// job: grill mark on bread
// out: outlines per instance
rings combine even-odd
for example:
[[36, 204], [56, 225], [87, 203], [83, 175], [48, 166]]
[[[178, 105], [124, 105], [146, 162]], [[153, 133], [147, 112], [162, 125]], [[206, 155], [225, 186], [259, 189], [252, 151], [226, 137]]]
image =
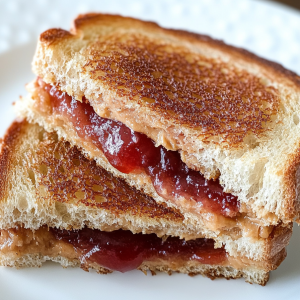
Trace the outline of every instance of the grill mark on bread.
[[99, 40], [88, 47], [83, 55], [89, 58], [82, 70], [90, 75], [91, 79], [102, 83], [107, 89], [114, 90], [118, 97], [122, 98], [126, 97], [140, 106], [144, 106], [179, 124], [199, 130], [199, 137], [208, 143], [212, 138], [214, 143], [218, 143], [218, 135], [221, 142], [231, 145], [236, 145], [242, 142], [249, 132], [260, 137], [266, 130], [265, 125], [278, 110], [279, 100], [276, 88], [262, 84], [261, 79], [246, 72], [217, 61], [192, 52], [185, 48], [166, 43], [158, 42], [145, 36], [136, 34], [114, 34], [110, 36], [106, 36], [104, 41]]

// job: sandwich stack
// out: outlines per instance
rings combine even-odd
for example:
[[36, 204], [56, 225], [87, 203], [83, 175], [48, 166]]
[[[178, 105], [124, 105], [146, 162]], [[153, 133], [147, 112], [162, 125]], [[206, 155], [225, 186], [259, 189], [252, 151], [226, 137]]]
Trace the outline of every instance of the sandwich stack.
[[12, 124], [2, 143], [1, 166], [1, 264], [11, 266], [36, 266], [47, 260], [59, 261], [63, 266], [79, 265], [86, 270], [93, 268], [102, 273], [135, 269], [205, 275], [211, 277], [244, 278], [249, 282], [264, 285], [268, 280], [270, 271], [276, 269], [286, 256], [285, 248], [292, 234], [292, 222], [299, 219], [298, 190], [298, 167], [300, 160], [299, 146], [300, 142], [299, 113], [300, 77], [276, 64], [262, 59], [244, 50], [235, 48], [205, 36], [177, 30], [164, 29], [153, 23], [112, 15], [88, 14], [77, 17], [70, 32], [60, 29], [51, 29], [41, 34], [33, 62], [33, 70], [38, 78], [27, 86], [30, 95], [19, 100], [15, 106], [18, 114], [23, 120]]

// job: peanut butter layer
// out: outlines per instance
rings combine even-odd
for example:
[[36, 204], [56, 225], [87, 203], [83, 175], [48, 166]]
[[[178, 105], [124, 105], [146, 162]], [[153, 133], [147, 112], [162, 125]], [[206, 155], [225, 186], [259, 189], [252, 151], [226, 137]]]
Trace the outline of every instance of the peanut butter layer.
[[[78, 260], [86, 271], [92, 265], [98, 262], [89, 258], [96, 251], [103, 251], [94, 245], [91, 250], [86, 253], [81, 251], [80, 248], [74, 246], [65, 240], [56, 235], [57, 230], [53, 231], [44, 226], [35, 231], [21, 227], [14, 228], [6, 230], [1, 230], [0, 243], [0, 255], [8, 256], [12, 259], [16, 260], [21, 257], [28, 254], [39, 254], [43, 256], [48, 256], [54, 258], [60, 256], [72, 261]], [[238, 270], [249, 268], [259, 269], [269, 271], [277, 267], [276, 264], [282, 261], [285, 253], [285, 249], [276, 254], [273, 259], [265, 261], [258, 261], [250, 260], [245, 257], [231, 257], [220, 249], [212, 249], [193, 246], [195, 253], [192, 257], [194, 258], [186, 260], [184, 253], [178, 252], [169, 256], [165, 256], [165, 259], [153, 256], [150, 260], [143, 261], [142, 264], [157, 265], [166, 265], [170, 268], [175, 270], [185, 266], [185, 265], [194, 266], [201, 264], [206, 264], [232, 267]], [[88, 244], [84, 244], [84, 248], [89, 248]], [[209, 256], [205, 251], [209, 251]], [[67, 236], [67, 230], [64, 234]], [[80, 244], [82, 240], [77, 241]], [[108, 256], [105, 258], [110, 260]]]
[[73, 246], [69, 244], [62, 241], [57, 240], [53, 234], [45, 227], [41, 227], [39, 230], [35, 231], [21, 227], [5, 230], [1, 230], [0, 241], [0, 250], [2, 255], [12, 256], [15, 260], [27, 254], [41, 254], [46, 256], [55, 257], [60, 255], [66, 258], [71, 260], [78, 259], [78, 254], [75, 250]]

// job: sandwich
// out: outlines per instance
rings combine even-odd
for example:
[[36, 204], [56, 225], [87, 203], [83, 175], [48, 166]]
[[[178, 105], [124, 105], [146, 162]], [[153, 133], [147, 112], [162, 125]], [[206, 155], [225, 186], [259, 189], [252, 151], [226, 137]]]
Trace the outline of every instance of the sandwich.
[[[173, 272], [187, 273], [192, 276], [202, 274], [213, 279], [218, 277], [233, 278], [244, 277], [247, 282], [265, 285], [268, 280], [270, 271], [276, 269], [286, 256], [285, 247], [288, 243], [292, 230], [291, 226], [275, 226], [268, 238], [258, 241], [236, 240], [237, 246], [229, 243], [217, 248], [214, 240], [205, 238], [198, 230], [196, 225], [188, 222], [179, 210], [158, 202], [127, 184], [124, 179], [116, 177], [97, 164], [95, 160], [87, 158], [81, 150], [58, 136], [56, 132], [48, 132], [42, 127], [24, 120], [18, 120], [11, 125], [1, 143], [0, 160], [0, 229], [0, 264], [4, 266], [17, 267], [36, 267], [48, 260], [60, 263], [64, 267], [80, 267], [85, 270], [93, 269], [104, 274], [114, 271], [125, 272], [134, 269], [139, 269], [145, 273], [149, 270], [153, 274], [160, 270], [169, 274]], [[264, 247], [267, 253], [264, 258], [256, 259], [253, 254]], [[237, 247], [243, 248], [243, 252], [236, 250]]]
[[[27, 86], [29, 95], [20, 99], [16, 105], [17, 114], [32, 123], [37, 123], [50, 132], [55, 131], [62, 138], [79, 148], [89, 158], [95, 160], [98, 165], [154, 199], [158, 203], [164, 203], [169, 207], [178, 209], [188, 223], [193, 225], [202, 236], [214, 239], [217, 247], [241, 239], [249, 239], [255, 242], [268, 238], [277, 225], [289, 227], [291, 222], [299, 219], [298, 183], [300, 131], [298, 101], [299, 97], [300, 77], [278, 65], [258, 57], [250, 53], [205, 36], [178, 30], [163, 29], [154, 23], [114, 15], [96, 14], [85, 14], [76, 18], [70, 32], [60, 29], [50, 29], [40, 35], [32, 67], [38, 78]], [[257, 259], [263, 257], [258, 250]]]
[[[247, 281], [265, 285], [270, 270], [276, 269], [285, 256], [285, 249], [292, 232], [292, 221], [299, 221], [298, 178], [300, 130], [297, 106], [299, 95], [300, 77], [274, 63], [262, 59], [244, 50], [233, 47], [205, 36], [178, 30], [164, 29], [153, 23], [115, 15], [87, 14], [77, 17], [71, 30], [50, 29], [40, 35], [32, 66], [37, 78], [27, 86], [28, 96], [20, 98], [15, 105], [18, 116], [27, 121], [19, 127], [43, 131], [43, 135], [55, 136], [54, 142], [80, 154], [80, 160], [88, 162], [115, 181], [120, 182], [145, 200], [142, 205], [151, 214], [160, 207], [164, 209], [155, 220], [125, 209], [127, 201], [126, 194], [119, 211], [112, 206], [100, 209], [91, 198], [90, 180], [78, 180], [77, 195], [70, 193], [65, 183], [73, 173], [63, 166], [65, 176], [61, 181], [55, 178], [63, 173], [53, 165], [56, 175], [50, 175], [50, 168], [38, 168], [33, 172], [48, 183], [37, 186], [37, 177], [31, 174], [35, 195], [40, 194], [33, 202], [42, 204], [30, 214], [27, 208], [22, 214], [17, 200], [4, 201], [3, 216], [13, 215], [13, 222], [0, 224], [2, 230], [12, 230], [18, 236], [17, 226], [21, 231], [40, 230], [53, 234], [42, 241], [52, 240], [71, 243], [81, 255], [75, 258], [86, 269], [94, 266], [95, 261], [87, 265], [83, 262], [93, 256], [95, 249], [103, 249], [101, 245], [87, 245], [85, 232], [113, 232], [120, 239], [115, 230], [125, 230], [130, 234], [138, 234], [142, 239], [151, 240], [148, 235], [153, 235], [160, 245], [174, 240], [191, 248], [202, 239], [209, 242], [213, 251], [222, 251], [227, 258], [239, 261], [241, 265], [232, 263], [200, 264], [193, 259], [179, 258], [163, 259], [158, 255], [155, 262], [144, 261], [136, 268], [179, 272], [229, 278], [245, 277]], [[46, 213], [50, 207], [58, 207], [62, 217]], [[34, 159], [41, 167], [48, 164], [40, 162], [41, 153], [35, 148], [31, 153], [40, 153]], [[115, 270], [110, 266], [99, 263], [96, 270]], [[55, 158], [55, 150], [45, 150], [45, 154]], [[41, 147], [36, 138], [28, 147]], [[85, 254], [76, 248], [79, 244], [89, 251]], [[26, 142], [30, 138], [21, 136], [17, 140]], [[175, 211], [179, 219], [167, 216]], [[18, 261], [14, 258], [6, 265], [14, 265]], [[99, 191], [101, 198], [105, 189], [102, 184]], [[39, 221], [31, 222], [38, 211]], [[45, 251], [42, 260], [51, 257]], [[46, 138], [45, 146], [53, 145]], [[69, 162], [69, 153], [62, 161]], [[79, 171], [85, 163], [80, 163]]]

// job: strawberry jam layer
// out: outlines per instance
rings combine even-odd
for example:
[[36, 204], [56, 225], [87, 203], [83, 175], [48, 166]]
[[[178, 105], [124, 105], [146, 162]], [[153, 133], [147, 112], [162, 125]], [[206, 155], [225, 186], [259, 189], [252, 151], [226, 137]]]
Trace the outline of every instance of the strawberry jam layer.
[[152, 261], [160, 259], [166, 261], [170, 260], [175, 263], [185, 263], [191, 260], [197, 261], [203, 264], [208, 264], [212, 265], [221, 264], [227, 259], [226, 251], [222, 248], [214, 249], [214, 240], [208, 239], [199, 239], [187, 241], [174, 237], [168, 237], [165, 241], [154, 234], [134, 234], [129, 231], [119, 230], [110, 232], [106, 232], [86, 228], [79, 230], [70, 231], [53, 228], [50, 229], [57, 239], [72, 244], [76, 251], [80, 254], [81, 263], [96, 263], [106, 268], [117, 271], [124, 272], [138, 268], [144, 261]]
[[45, 83], [38, 77], [37, 83], [49, 94], [53, 113], [57, 115], [61, 115], [67, 118], [73, 125], [79, 137], [91, 142], [102, 151], [112, 166], [121, 172], [126, 173], [135, 173], [143, 171], [150, 176], [155, 189], [160, 196], [166, 199], [174, 200], [182, 198], [187, 199], [191, 199], [201, 204], [203, 210], [207, 212], [211, 212], [229, 217], [234, 217], [238, 214], [239, 208], [239, 203], [236, 197], [223, 191], [219, 181], [207, 180], [198, 172], [190, 169], [181, 161], [180, 154], [176, 151], [168, 151], [163, 146], [155, 147], [155, 143], [144, 134], [136, 132], [120, 122], [100, 117], [94, 110], [85, 98], [82, 103], [72, 98], [66, 93], [60, 91], [55, 87]]

